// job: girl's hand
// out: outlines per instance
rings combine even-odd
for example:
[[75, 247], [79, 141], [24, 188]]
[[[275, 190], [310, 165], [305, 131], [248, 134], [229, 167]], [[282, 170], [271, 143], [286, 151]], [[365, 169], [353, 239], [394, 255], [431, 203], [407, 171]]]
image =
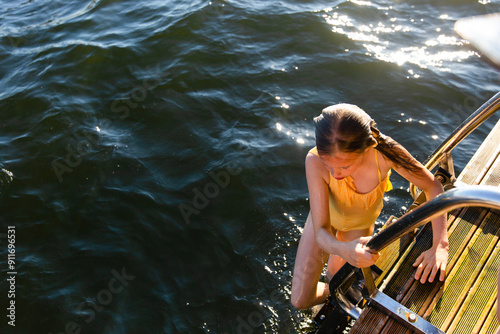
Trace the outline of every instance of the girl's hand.
[[448, 259], [448, 247], [444, 247], [439, 245], [437, 247], [433, 247], [422, 253], [416, 260], [413, 266], [417, 268], [415, 275], [415, 279], [420, 281], [421, 283], [425, 283], [427, 280], [432, 283], [439, 269], [440, 271], [439, 280], [444, 281], [445, 277], [446, 267]]
[[373, 253], [369, 252], [365, 246], [365, 245], [372, 237], [362, 237], [349, 242], [345, 242], [345, 253], [341, 255], [342, 258], [352, 265], [359, 268], [363, 268], [368, 267], [374, 264], [380, 256], [379, 252]]

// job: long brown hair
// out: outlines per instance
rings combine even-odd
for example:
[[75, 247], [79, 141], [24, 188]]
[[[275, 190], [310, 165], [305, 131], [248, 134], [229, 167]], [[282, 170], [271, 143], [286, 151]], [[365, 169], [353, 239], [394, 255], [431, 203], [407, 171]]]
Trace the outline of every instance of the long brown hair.
[[385, 156], [398, 166], [403, 167], [411, 172], [415, 172], [421, 168], [417, 161], [397, 142], [391, 138], [382, 134], [376, 125], [375, 121], [363, 110], [357, 106], [349, 104], [338, 104], [324, 108], [320, 115], [314, 118], [315, 125], [316, 145], [319, 155], [332, 155], [336, 152], [351, 153], [363, 153], [367, 147], [373, 146]]

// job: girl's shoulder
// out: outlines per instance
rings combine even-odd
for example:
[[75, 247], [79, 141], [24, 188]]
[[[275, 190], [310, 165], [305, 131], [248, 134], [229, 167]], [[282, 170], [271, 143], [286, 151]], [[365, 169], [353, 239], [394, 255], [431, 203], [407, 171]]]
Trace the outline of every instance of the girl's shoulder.
[[307, 152], [312, 154], [319, 157], [319, 154], [316, 146], [312, 148]]
[[314, 148], [310, 150], [306, 156], [305, 160], [305, 164], [307, 172], [307, 175], [310, 175], [314, 177], [320, 177], [328, 183], [329, 181], [329, 173], [319, 156], [319, 155], [315, 146]]
[[316, 147], [313, 147], [313, 148], [309, 150], [306, 156], [306, 164], [312, 164], [320, 166], [323, 166], [323, 164], [319, 156], [319, 155], [318, 151]]
[[308, 152], [306, 156], [306, 165], [313, 165], [322, 166], [323, 164], [320, 158], [317, 150], [316, 147], [315, 147], [308, 151]]

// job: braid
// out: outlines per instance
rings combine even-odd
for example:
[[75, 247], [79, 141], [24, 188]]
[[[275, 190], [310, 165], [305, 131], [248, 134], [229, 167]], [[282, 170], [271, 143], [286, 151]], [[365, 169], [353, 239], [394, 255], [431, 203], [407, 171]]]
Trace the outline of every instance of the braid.
[[379, 129], [376, 127], [376, 123], [372, 120], [370, 124], [370, 127], [373, 137], [377, 143], [376, 149], [393, 162], [399, 167], [403, 167], [411, 172], [416, 172], [421, 168], [418, 162], [397, 142], [391, 138], [381, 133]]

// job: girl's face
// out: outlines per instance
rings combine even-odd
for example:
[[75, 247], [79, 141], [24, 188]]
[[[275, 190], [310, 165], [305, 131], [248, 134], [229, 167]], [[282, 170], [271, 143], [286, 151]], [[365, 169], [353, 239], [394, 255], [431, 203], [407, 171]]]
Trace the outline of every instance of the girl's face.
[[344, 178], [349, 176], [356, 171], [361, 164], [366, 151], [362, 153], [348, 153], [338, 152], [332, 155], [321, 155], [320, 157], [323, 163], [327, 169], [335, 179], [340, 180]]

